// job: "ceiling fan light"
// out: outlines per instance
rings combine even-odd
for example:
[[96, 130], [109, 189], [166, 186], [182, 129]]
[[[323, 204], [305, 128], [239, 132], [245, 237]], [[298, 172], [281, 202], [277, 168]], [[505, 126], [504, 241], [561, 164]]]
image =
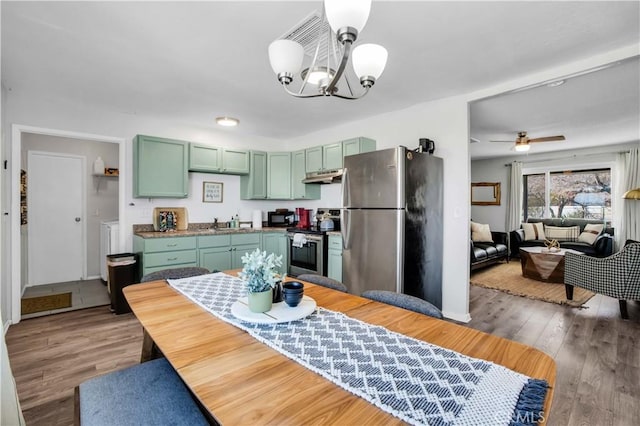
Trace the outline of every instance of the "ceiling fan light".
[[385, 68], [388, 56], [387, 50], [382, 46], [375, 44], [362, 44], [355, 48], [352, 53], [352, 60], [355, 73], [360, 79], [368, 77], [373, 77], [374, 81], [380, 77]]
[[333, 31], [337, 33], [341, 29], [349, 27], [353, 28], [359, 33], [364, 27], [368, 19], [371, 6], [371, 0], [324, 0], [324, 6], [327, 19]]
[[530, 145], [528, 144], [524, 144], [516, 143], [515, 147], [515, 151], [522, 152], [524, 152], [529, 151], [530, 147]]
[[270, 63], [274, 73], [279, 76], [282, 74], [293, 75], [298, 73], [301, 69], [304, 55], [304, 49], [302, 45], [294, 41], [281, 39], [272, 42], [269, 46], [268, 50]]

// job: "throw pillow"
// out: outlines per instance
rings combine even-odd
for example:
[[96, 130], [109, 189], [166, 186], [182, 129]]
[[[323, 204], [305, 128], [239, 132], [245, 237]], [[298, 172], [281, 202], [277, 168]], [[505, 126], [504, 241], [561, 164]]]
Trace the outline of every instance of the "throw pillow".
[[546, 240], [543, 223], [538, 222], [536, 223], [523, 223], [522, 226], [525, 236], [525, 241], [538, 240]]
[[547, 240], [568, 241], [577, 241], [580, 233], [579, 226], [564, 227], [560, 227], [548, 226], [544, 225], [544, 232]]
[[477, 242], [493, 242], [492, 235], [491, 236], [490, 226], [487, 224], [482, 224], [471, 222], [471, 237], [472, 241]]
[[597, 238], [602, 232], [604, 228], [604, 224], [587, 224], [582, 232], [578, 238], [578, 241], [590, 244], [594, 244]]

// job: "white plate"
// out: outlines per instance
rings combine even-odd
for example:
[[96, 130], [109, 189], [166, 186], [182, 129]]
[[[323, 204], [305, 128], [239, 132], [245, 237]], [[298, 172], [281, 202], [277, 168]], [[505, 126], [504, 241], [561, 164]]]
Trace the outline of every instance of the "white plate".
[[237, 318], [244, 321], [263, 324], [271, 324], [288, 322], [301, 319], [313, 313], [316, 307], [316, 303], [314, 299], [305, 295], [298, 305], [292, 308], [284, 302], [274, 303], [271, 310], [264, 313], [255, 313], [250, 311], [248, 306], [246, 297], [241, 298], [234, 302], [231, 308], [231, 313]]

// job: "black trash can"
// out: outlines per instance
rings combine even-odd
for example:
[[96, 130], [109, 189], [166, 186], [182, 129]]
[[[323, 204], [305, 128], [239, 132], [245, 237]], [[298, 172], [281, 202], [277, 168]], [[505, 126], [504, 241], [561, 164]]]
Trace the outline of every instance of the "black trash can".
[[111, 307], [111, 311], [118, 315], [121, 314], [131, 312], [129, 305], [121, 290], [125, 287], [139, 282], [138, 277], [138, 255], [133, 253], [122, 253], [120, 254], [107, 255], [108, 282], [108, 287], [110, 295]]

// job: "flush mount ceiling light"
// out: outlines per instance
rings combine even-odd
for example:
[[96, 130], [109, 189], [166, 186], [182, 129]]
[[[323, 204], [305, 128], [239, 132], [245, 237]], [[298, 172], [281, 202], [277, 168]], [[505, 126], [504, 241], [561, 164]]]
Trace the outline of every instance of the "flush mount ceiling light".
[[[385, 48], [375, 44], [362, 44], [352, 49], [353, 44], [367, 22], [372, 0], [325, 0], [322, 15], [313, 25], [312, 32], [308, 34], [309, 20], [304, 27], [295, 28], [282, 38], [269, 44], [269, 60], [272, 68], [286, 92], [295, 97], [306, 98], [324, 96], [334, 96], [344, 99], [358, 99], [366, 94], [383, 72], [388, 56]], [[363, 89], [359, 94], [354, 93], [346, 73], [346, 66], [352, 53], [353, 70]], [[305, 47], [297, 40], [302, 33], [305, 38], [304, 44], [314, 46], [310, 63], [302, 67], [305, 60]], [[298, 90], [292, 90], [288, 87], [301, 70], [301, 84]], [[345, 93], [339, 93], [338, 82], [347, 89]]]
[[239, 120], [235, 118], [231, 117], [224, 116], [222, 117], [218, 117], [215, 119], [217, 124], [227, 127], [234, 127], [238, 125], [239, 124]]

